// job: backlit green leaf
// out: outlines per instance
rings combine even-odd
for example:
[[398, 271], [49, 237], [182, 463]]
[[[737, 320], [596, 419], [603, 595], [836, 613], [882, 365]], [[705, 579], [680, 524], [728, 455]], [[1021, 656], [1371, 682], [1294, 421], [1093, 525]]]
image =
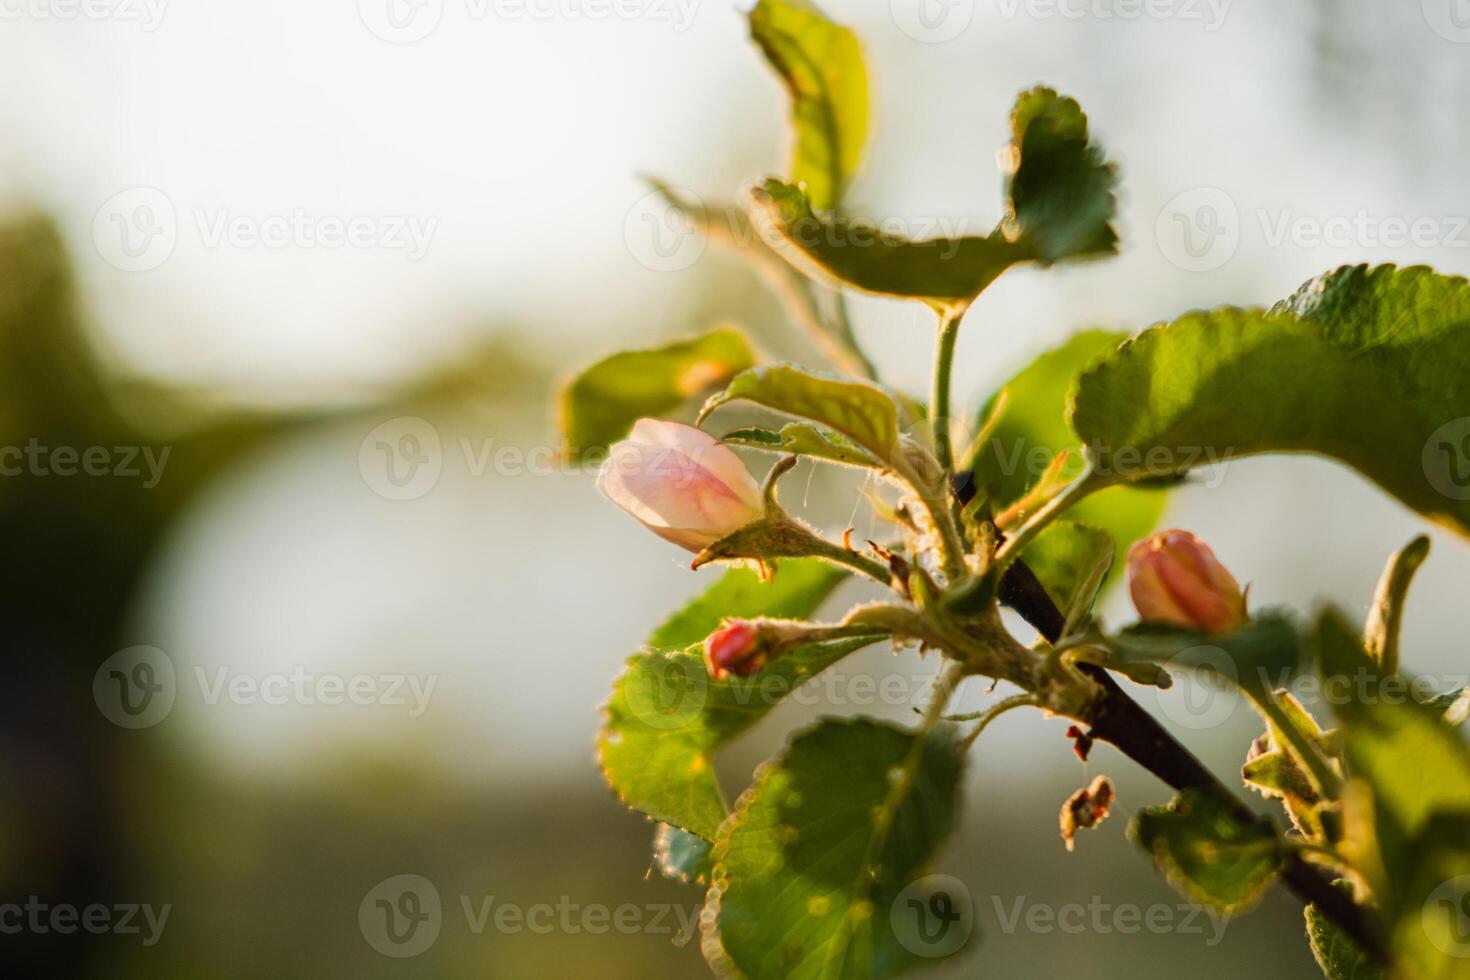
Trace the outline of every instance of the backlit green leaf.
[[736, 330], [722, 329], [655, 348], [621, 352], [598, 362], [568, 382], [560, 394], [560, 420], [565, 451], [573, 460], [597, 453], [625, 436], [639, 418], [667, 416], [754, 365], [756, 358], [746, 338]]
[[760, 428], [743, 428], [726, 433], [721, 439], [722, 443], [784, 454], [796, 454], [852, 466], [869, 467], [877, 465], [873, 458], [860, 447], [836, 433], [828, 432], [806, 423], [791, 423], [782, 427], [779, 432]]
[[[917, 878], [955, 822], [962, 758], [950, 731], [942, 728], [923, 736], [872, 720], [827, 720], [795, 738], [783, 756], [764, 767], [715, 841], [715, 884], [707, 904], [705, 950], [717, 975], [762, 980], [861, 980], [893, 976], [963, 945], [969, 924], [945, 918], [932, 924], [936, 933], [906, 928], [915, 912], [907, 907], [905, 888]], [[915, 898], [923, 915], [927, 904]]]
[[1310, 947], [1328, 980], [1383, 980], [1386, 972], [1358, 947], [1354, 941], [1318, 910], [1316, 904], [1308, 904], [1304, 911]]
[[710, 839], [726, 813], [725, 800], [711, 764], [716, 749], [754, 725], [799, 684], [870, 641], [854, 640], [805, 647], [778, 660], [753, 678], [716, 681], [708, 676], [698, 645], [726, 617], [800, 618], [812, 615], [847, 573], [820, 561], [783, 561], [772, 583], [762, 583], [754, 572], [744, 569], [728, 571], [714, 586], [664, 623], [650, 638], [650, 649], [631, 657], [605, 709], [605, 721], [598, 740], [599, 759], [606, 779], [626, 804], [654, 818]]
[[1012, 116], [1012, 141], [1006, 156], [1007, 215], [999, 227], [979, 235], [928, 235], [927, 222], [855, 220], [822, 213], [829, 209], [817, 194], [781, 180], [769, 180], [751, 190], [752, 218], [769, 245], [807, 275], [874, 294], [922, 300], [939, 309], [963, 309], [1012, 264], [1034, 261], [1044, 264], [1113, 251], [1117, 242], [1113, 229], [1115, 172], [1088, 136], [1087, 122], [1076, 102], [1043, 87], [1021, 94]]
[[[1064, 345], [1041, 355], [1005, 385], [1006, 405], [989, 436], [978, 444], [964, 465], [973, 472], [973, 486], [980, 492], [989, 492], [997, 512], [1022, 499], [1062, 451], [1069, 454], [1061, 477], [1075, 477], [1083, 470], [1084, 458], [1081, 444], [1067, 422], [1068, 399], [1082, 371], [1125, 341], [1125, 334], [1096, 330], [1077, 334]], [[1118, 486], [1095, 493], [1068, 510], [1068, 518], [1107, 530], [1113, 539], [1120, 560], [1132, 544], [1155, 529], [1167, 500], [1166, 490], [1144, 486]], [[998, 405], [998, 393], [985, 407], [981, 418], [988, 418]]]
[[1103, 529], [1071, 521], [1056, 521], [1046, 527], [1024, 551], [1024, 560], [1046, 589], [1054, 603], [1066, 618], [1069, 632], [1088, 616], [1103, 580], [1113, 562], [1114, 547], [1111, 535]]
[[1105, 161], [1102, 149], [1090, 140], [1087, 118], [1076, 101], [1040, 86], [1019, 96], [1012, 115], [1012, 146], [1010, 162], [1016, 167], [1008, 179], [1009, 213], [1003, 227], [1008, 238], [1022, 240], [1042, 262], [1115, 252], [1118, 238], [1111, 225], [1116, 211], [1116, 168]]
[[913, 238], [898, 231], [904, 222], [878, 223], [870, 220], [818, 216], [806, 195], [798, 188], [773, 178], [750, 190], [751, 217], [764, 240], [781, 256], [810, 277], [873, 294], [918, 299], [940, 308], [967, 304], [1010, 266], [1029, 257], [1022, 249], [997, 234], [986, 236]]
[[859, 41], [851, 31], [832, 22], [810, 0], [760, 0], [748, 15], [752, 37], [782, 80], [791, 98], [793, 141], [788, 176], [793, 183], [804, 185], [816, 208], [835, 210], [860, 163], [868, 126], [868, 90], [866, 69]]
[[710, 397], [700, 414], [701, 421], [721, 405], [737, 400], [747, 400], [777, 411], [817, 422], [849, 438], [886, 465], [895, 458], [898, 442], [897, 409], [892, 397], [871, 384], [845, 381], [809, 373], [789, 364], [750, 369], [735, 377], [724, 391]]
[[1224, 459], [1268, 452], [1312, 452], [1346, 462], [1409, 506], [1463, 534], [1470, 534], [1470, 321], [1470, 286], [1464, 279], [1441, 276], [1424, 267], [1342, 267], [1311, 282], [1271, 311], [1226, 308], [1188, 314], [1170, 324], [1149, 329], [1083, 375], [1076, 394], [1072, 423], [1108, 477], [1128, 478], [1145, 473], [1142, 462], [1152, 456], [1160, 465], [1181, 470], [1202, 456]]
[[1275, 876], [1283, 858], [1283, 846], [1268, 820], [1243, 825], [1230, 802], [1214, 794], [1188, 789], [1166, 807], [1146, 809], [1136, 817], [1128, 832], [1138, 845], [1149, 852], [1171, 883], [1191, 900], [1210, 907], [1222, 915], [1233, 916], [1252, 906]]
[[[1470, 812], [1470, 748], [1434, 707], [1413, 702], [1398, 684], [1387, 684], [1378, 664], [1369, 658], [1356, 631], [1336, 613], [1327, 612], [1318, 621], [1314, 642], [1324, 675], [1324, 690], [1342, 722], [1343, 753], [1350, 775], [1366, 781], [1372, 791], [1377, 839], [1383, 866], [1391, 871], [1386, 884], [1391, 889], [1399, 886], [1395, 870], [1406, 867], [1414, 844], [1436, 814]], [[1403, 895], [1379, 896], [1387, 909], [1401, 907]]]

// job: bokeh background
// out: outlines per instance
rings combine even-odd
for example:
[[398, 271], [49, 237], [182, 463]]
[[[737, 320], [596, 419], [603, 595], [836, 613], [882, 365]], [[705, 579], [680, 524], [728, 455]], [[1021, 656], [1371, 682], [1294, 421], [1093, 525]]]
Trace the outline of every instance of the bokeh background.
[[[724, 0], [501, 4], [471, 0], [334, 0], [329, 3], [15, 0], [0, 7], [0, 446], [45, 449], [49, 461], [0, 478], [0, 606], [7, 622], [0, 738], [0, 888], [5, 902], [169, 906], [161, 932], [0, 933], [6, 976], [700, 977], [699, 945], [670, 935], [698, 909], [700, 893], [649, 874], [652, 825], [618, 805], [594, 768], [597, 704], [654, 621], [713, 580], [598, 497], [589, 476], [555, 462], [554, 388], [568, 372], [604, 353], [732, 321], [777, 357], [817, 358], [739, 259], [682, 238], [671, 253], [638, 175], [651, 172], [717, 202], [783, 161], [785, 96], [748, 41], [741, 10]], [[1470, 272], [1464, 95], [1470, 80], [1470, 14], [1458, 0], [1180, 0], [1141, 7], [1124, 0], [828, 0], [825, 9], [863, 37], [872, 75], [876, 132], [850, 205], [865, 214], [991, 225], [999, 216], [998, 150], [1014, 93], [1041, 80], [1079, 98], [1124, 176], [1122, 257], [1102, 264], [1011, 272], [970, 311], [961, 343], [956, 388], [971, 409], [1029, 358], [1086, 326], [1137, 329], [1195, 306], [1272, 303], [1321, 270], [1368, 259]], [[1079, 766], [1058, 722], [1016, 712], [993, 727], [973, 752], [962, 828], [936, 863], [973, 892], [977, 927], [970, 954], [935, 975], [1026, 978], [1245, 971], [1262, 978], [1313, 976], [1297, 905], [1279, 892], [1217, 937], [1122, 837], [1128, 815], [1167, 793], [1107, 748]], [[1404, 509], [1335, 464], [1297, 458], [1242, 461], [1174, 492], [1165, 520], [1204, 535], [1261, 604], [1365, 606], [1385, 556], [1422, 528]], [[734, 790], [803, 718], [827, 712], [908, 715], [934, 664], [874, 649], [841, 665], [835, 687], [781, 708], [721, 761]], [[1448, 684], [1467, 664], [1459, 622], [1470, 549], [1438, 532], [1405, 626], [1406, 661]], [[407, 873], [431, 880], [445, 906], [438, 940], [413, 959], [383, 956], [359, 925], [359, 907], [381, 881]], [[893, 385], [923, 389], [932, 331], [921, 309], [855, 296], [856, 330]], [[93, 690], [100, 667], [119, 654], [164, 658], [174, 671], [172, 705], [145, 727], [120, 726]], [[1227, 778], [1259, 726], [1241, 706], [1196, 724], [1168, 695], [1139, 695]], [[369, 704], [211, 694], [219, 680], [283, 677], [405, 684]], [[1166, 929], [1006, 927], [1016, 904], [1057, 910], [1072, 903], [1173, 909]], [[1054, 829], [1058, 804], [1098, 772], [1119, 782], [1118, 814], [1066, 855]], [[480, 928], [463, 913], [495, 905], [572, 907], [550, 932]], [[423, 434], [420, 484], [394, 485], [377, 451]], [[815, 516], [840, 529], [857, 503], [857, 488], [815, 477]], [[99, 475], [66, 475], [61, 448], [107, 450]], [[598, 930], [583, 910], [642, 909], [643, 928]], [[905, 697], [864, 699], [850, 679], [896, 677]], [[1102, 610], [1114, 623], [1130, 617], [1116, 592]]]

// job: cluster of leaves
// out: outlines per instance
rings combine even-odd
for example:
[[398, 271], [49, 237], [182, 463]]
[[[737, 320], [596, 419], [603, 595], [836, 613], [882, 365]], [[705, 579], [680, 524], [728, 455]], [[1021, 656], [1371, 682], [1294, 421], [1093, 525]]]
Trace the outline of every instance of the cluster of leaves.
[[[1305, 709], [1265, 681], [1313, 665], [1325, 677], [1398, 678], [1397, 637], [1405, 589], [1424, 547], [1417, 543], [1391, 565], [1364, 636], [1331, 612], [1303, 630], [1289, 614], [1265, 613], [1225, 637], [1143, 626], [1109, 634], [1090, 612], [1119, 551], [1154, 528], [1171, 486], [1198, 464], [1269, 452], [1311, 452], [1343, 462], [1428, 519], [1470, 536], [1470, 493], [1454, 494], [1464, 453], [1442, 433], [1470, 411], [1470, 284], [1423, 268], [1347, 267], [1319, 276], [1274, 308], [1197, 311], [1134, 336], [1092, 330], [1034, 361], [988, 402], [963, 453], [951, 450], [947, 371], [960, 319], [979, 294], [1009, 267], [1099, 258], [1115, 251], [1115, 174], [1076, 102], [1044, 87], [1021, 93], [1012, 115], [1000, 222], [985, 236], [911, 240], [849, 213], [845, 202], [868, 135], [867, 76], [858, 39], [803, 0], [760, 0], [748, 16], [753, 39], [791, 96], [792, 152], [786, 175], [753, 184], [740, 208], [695, 209], [661, 184], [671, 206], [775, 278], [796, 322], [815, 332], [845, 379], [763, 361], [742, 334], [728, 328], [603, 360], [567, 384], [560, 408], [569, 451], [587, 454], [621, 438], [639, 417], [684, 417], [708, 393], [699, 421], [738, 399], [788, 418], [779, 428], [744, 427], [724, 434], [726, 444], [866, 469], [904, 495], [888, 515], [907, 543], [889, 562], [901, 603], [849, 615], [872, 631], [813, 639], [751, 678], [709, 676], [699, 646], [728, 617], [809, 618], [850, 573], [816, 558], [783, 558], [770, 581], [737, 567], [656, 630], [616, 683], [598, 745], [604, 775], [625, 803], [658, 821], [656, 856], [666, 873], [709, 888], [702, 924], [705, 957], [719, 976], [820, 978], [894, 976], [938, 954], [906, 937], [889, 907], [921, 878], [956, 821], [966, 741], [941, 714], [955, 682], [972, 672], [1021, 684], [1020, 701], [1094, 724], [1108, 669], [1139, 683], [1168, 685], [1168, 668], [1223, 668], [1268, 724], [1243, 771], [1248, 784], [1283, 802], [1292, 828], [1255, 818], [1222, 789], [1201, 786], [1136, 819], [1131, 835], [1187, 895], [1231, 915], [1248, 908], [1274, 878], [1339, 880], [1347, 904], [1319, 901], [1306, 910], [1310, 942], [1329, 977], [1470, 977], [1470, 961], [1444, 952], [1468, 913], [1436, 891], [1470, 872], [1470, 751], [1455, 730], [1469, 703], [1461, 696], [1433, 706], [1363, 696], [1335, 706], [1338, 728], [1325, 732]], [[730, 806], [715, 774], [714, 755], [804, 682], [878, 637], [935, 646], [963, 669], [937, 683], [932, 705], [917, 729], [869, 719], [826, 719], [797, 734]], [[882, 388], [854, 339], [841, 298], [848, 289], [917, 301], [935, 310], [940, 328], [936, 387], [928, 403]], [[1029, 650], [997, 632], [994, 606], [1012, 567], [1030, 569], [1062, 625]], [[713, 545], [700, 561], [785, 556], [756, 530]], [[1016, 454], [1038, 448], [1055, 462], [1040, 475], [1016, 465]]]

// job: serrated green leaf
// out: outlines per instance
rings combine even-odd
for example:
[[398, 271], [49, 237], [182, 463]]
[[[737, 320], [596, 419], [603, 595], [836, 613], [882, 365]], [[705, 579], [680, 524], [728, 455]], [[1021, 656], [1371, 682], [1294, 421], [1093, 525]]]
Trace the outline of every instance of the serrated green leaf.
[[878, 721], [828, 720], [796, 737], [781, 758], [764, 766], [715, 843], [715, 884], [707, 904], [705, 950], [717, 975], [763, 980], [872, 980], [895, 975], [924, 962], [933, 949], [895, 935], [893, 905], [922, 870], [955, 823], [962, 757], [950, 731], [941, 727], [925, 737]]
[[1113, 189], [1117, 176], [1088, 137], [1086, 118], [1075, 102], [1043, 87], [1020, 94], [1012, 115], [1012, 141], [1007, 156], [1007, 215], [1001, 226], [984, 235], [927, 237], [895, 232], [896, 223], [820, 216], [826, 208], [819, 196], [777, 179], [751, 189], [752, 218], [769, 245], [807, 275], [874, 294], [922, 300], [941, 310], [963, 309], [1010, 266], [1027, 261], [1050, 262], [1112, 251], [1117, 241], [1110, 224], [1115, 210]]
[[801, 684], [853, 652], [872, 643], [873, 639], [851, 639], [807, 646], [777, 660], [753, 677], [715, 680], [708, 676], [700, 649], [644, 652], [631, 657], [606, 709], [606, 719], [597, 745], [603, 774], [625, 803], [654, 818], [711, 840], [726, 813], [724, 798], [713, 770], [713, 752], [755, 724]]
[[649, 649], [633, 656], [615, 686], [598, 740], [599, 758], [605, 778], [626, 804], [654, 818], [710, 839], [726, 812], [725, 801], [711, 764], [716, 749], [755, 724], [798, 684], [870, 641], [850, 641], [805, 647], [775, 662], [755, 678], [710, 679], [697, 645], [727, 617], [805, 618], [813, 613], [848, 573], [813, 559], [783, 561], [772, 582], [763, 584], [754, 572], [742, 568], [726, 572], [715, 585], [668, 619], [650, 638]]
[[1383, 980], [1385, 971], [1357, 946], [1355, 942], [1340, 929], [1313, 904], [1305, 906], [1305, 917], [1310, 948], [1328, 980]]
[[867, 133], [869, 111], [867, 74], [860, 44], [853, 32], [832, 22], [809, 0], [760, 0], [749, 14], [750, 34], [781, 79], [791, 98], [793, 141], [788, 176], [793, 183], [804, 184], [815, 206], [825, 210], [835, 209], [860, 164]]
[[639, 418], [667, 416], [755, 364], [755, 355], [744, 335], [732, 329], [721, 329], [654, 348], [621, 352], [598, 362], [567, 382], [560, 394], [560, 422], [565, 453], [574, 460], [597, 453], [625, 436]]
[[654, 844], [654, 858], [660, 873], [669, 878], [687, 884], [709, 884], [711, 869], [711, 844], [702, 837], [661, 822], [656, 832]]
[[818, 216], [807, 196], [799, 188], [772, 178], [750, 190], [751, 219], [764, 240], [780, 256], [807, 275], [839, 287], [846, 285], [871, 294], [922, 300], [940, 308], [967, 305], [1011, 265], [1031, 257], [1023, 248], [999, 235], [916, 239], [895, 233], [893, 224], [883, 225], [870, 220]]
[[1311, 452], [1344, 461], [1421, 514], [1470, 535], [1470, 343], [1470, 286], [1464, 279], [1441, 276], [1424, 267], [1344, 267], [1312, 281], [1271, 311], [1227, 308], [1188, 314], [1170, 324], [1149, 329], [1082, 376], [1071, 421], [1097, 462], [1111, 458], [1107, 472], [1122, 479], [1131, 476], [1120, 452], [1135, 460], [1156, 457], [1179, 468], [1202, 453], [1221, 459], [1271, 452]]
[[[964, 464], [973, 474], [973, 485], [982, 492], [988, 490], [998, 511], [1023, 498], [1059, 454], [1066, 451], [1070, 458], [1062, 476], [1079, 476], [1085, 463], [1082, 446], [1067, 421], [1068, 399], [1082, 370], [1117, 348], [1127, 334], [1095, 330], [1077, 334], [1062, 346], [1041, 355], [1005, 385], [1006, 403], [988, 438], [979, 443]], [[1069, 518], [1104, 529], [1113, 537], [1117, 556], [1126, 555], [1128, 548], [1155, 529], [1168, 498], [1165, 489], [1140, 486], [1117, 486], [1092, 494], [1068, 510]], [[997, 409], [999, 393], [986, 406], [981, 416], [986, 419]]]
[[1072, 521], [1056, 521], [1046, 527], [1023, 552], [1023, 559], [1041, 582], [1056, 606], [1065, 615], [1068, 634], [1089, 615], [1103, 580], [1113, 563], [1114, 547], [1112, 536], [1104, 529]]
[[873, 385], [836, 379], [806, 372], [791, 365], [775, 365], [745, 371], [733, 379], [725, 390], [711, 397], [700, 414], [701, 421], [721, 405], [737, 400], [747, 400], [779, 412], [817, 422], [849, 438], [887, 466], [895, 459], [898, 445], [898, 410], [891, 396]]
[[1281, 864], [1284, 846], [1268, 821], [1241, 824], [1231, 802], [1211, 793], [1187, 789], [1166, 807], [1146, 809], [1136, 817], [1129, 830], [1130, 837], [1152, 857], [1173, 885], [1192, 900], [1210, 907], [1223, 915], [1233, 916], [1251, 907], [1269, 885]]
[[1116, 209], [1117, 168], [1106, 162], [1102, 148], [1090, 141], [1087, 119], [1077, 102], [1043, 86], [1020, 95], [1012, 112], [1012, 162], [1016, 168], [1008, 180], [1009, 210], [1004, 227], [1008, 238], [1025, 241], [1040, 260], [1047, 263], [1064, 259], [1116, 252], [1118, 238], [1111, 225]]
[[791, 423], [782, 427], [779, 432], [760, 428], [742, 428], [726, 433], [721, 439], [722, 443], [784, 454], [796, 454], [851, 466], [870, 467], [878, 465], [860, 446], [835, 433], [825, 431], [806, 423]]

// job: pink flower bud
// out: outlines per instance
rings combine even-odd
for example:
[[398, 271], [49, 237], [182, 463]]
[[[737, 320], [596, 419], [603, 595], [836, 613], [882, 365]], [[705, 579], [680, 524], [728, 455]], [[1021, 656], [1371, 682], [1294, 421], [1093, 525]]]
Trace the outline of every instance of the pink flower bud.
[[763, 517], [764, 510], [759, 487], [741, 460], [728, 448], [703, 431], [687, 425], [650, 419], [638, 420], [628, 438], [613, 446], [598, 475], [598, 486], [603, 494], [659, 536], [696, 554], [718, 540]]
[[1142, 619], [1147, 622], [1159, 622], [1215, 633], [1232, 630], [1242, 625], [1247, 617], [1245, 597], [1238, 583], [1205, 543], [1187, 531], [1169, 529], [1134, 545], [1129, 554], [1128, 565], [1131, 597]]
[[708, 636], [705, 642], [705, 657], [708, 670], [711, 676], [718, 680], [724, 679], [731, 674], [742, 677], [748, 677], [759, 671], [765, 664], [765, 656], [761, 648], [759, 631], [754, 624], [739, 620], [730, 620]]

